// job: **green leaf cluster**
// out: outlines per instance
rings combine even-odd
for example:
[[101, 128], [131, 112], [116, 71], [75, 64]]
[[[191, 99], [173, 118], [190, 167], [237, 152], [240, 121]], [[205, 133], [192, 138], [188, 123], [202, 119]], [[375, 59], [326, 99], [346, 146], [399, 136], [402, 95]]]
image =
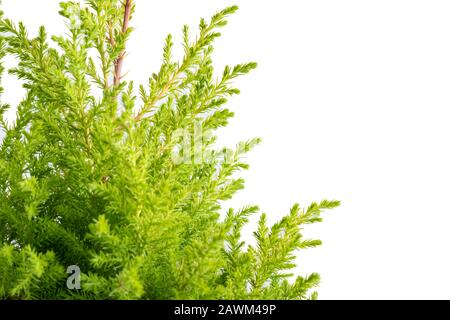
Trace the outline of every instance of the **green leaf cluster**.
[[[178, 62], [173, 56], [173, 36], [166, 37], [160, 70], [152, 75], [147, 84], [136, 87], [132, 81], [113, 82], [117, 63], [123, 56], [132, 28], [124, 29], [125, 1], [113, 0], [91, 0], [82, 2], [62, 2], [60, 14], [68, 26], [64, 35], [49, 37], [43, 26], [35, 37], [30, 37], [23, 23], [17, 23], [0, 16], [0, 58], [13, 55], [19, 63], [8, 71], [22, 80], [27, 94], [18, 106], [14, 125], [8, 125], [4, 113], [10, 106], [0, 104], [0, 127], [5, 133], [0, 149], [0, 298], [8, 299], [316, 299], [313, 289], [320, 283], [318, 274], [293, 279], [290, 272], [295, 266], [297, 250], [318, 246], [321, 241], [304, 239], [300, 231], [304, 225], [321, 221], [321, 211], [339, 206], [338, 201], [323, 201], [303, 209], [296, 204], [288, 215], [272, 226], [268, 225], [265, 213], [261, 216], [255, 234], [256, 246], [247, 246], [242, 240], [242, 229], [251, 215], [260, 211], [254, 206], [228, 211], [225, 217], [221, 216], [222, 208], [245, 183], [237, 174], [248, 167], [241, 157], [259, 143], [259, 139], [241, 142], [233, 149], [216, 147], [216, 130], [226, 125], [234, 113], [226, 107], [229, 98], [239, 93], [233, 80], [255, 69], [256, 63], [245, 63], [226, 68], [218, 77], [214, 71], [212, 57], [214, 40], [220, 36], [220, 29], [226, 25], [228, 16], [237, 10], [236, 5], [221, 11], [208, 20], [202, 19], [197, 32], [192, 33], [186, 25], [182, 30], [184, 55]], [[196, 153], [190, 154], [180, 163], [173, 161], [175, 152], [183, 142], [178, 139], [180, 130], [193, 136], [187, 140], [195, 145], [195, 125], [212, 134], [201, 136], [200, 154], [208, 154], [199, 161]], [[74, 265], [81, 268], [81, 290], [68, 290], [66, 268]]]

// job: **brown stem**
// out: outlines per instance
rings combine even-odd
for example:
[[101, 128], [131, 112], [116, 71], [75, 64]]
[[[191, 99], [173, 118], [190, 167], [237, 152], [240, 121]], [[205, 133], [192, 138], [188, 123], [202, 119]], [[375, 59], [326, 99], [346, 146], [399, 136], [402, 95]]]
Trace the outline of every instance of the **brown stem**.
[[[122, 78], [122, 68], [125, 55], [125, 50], [123, 50], [117, 59], [114, 64], [114, 85], [117, 86], [119, 85]], [[133, 5], [133, 0], [126, 0], [124, 6], [124, 16], [122, 28], [122, 34], [126, 33], [129, 27], [129, 23], [132, 9]]]

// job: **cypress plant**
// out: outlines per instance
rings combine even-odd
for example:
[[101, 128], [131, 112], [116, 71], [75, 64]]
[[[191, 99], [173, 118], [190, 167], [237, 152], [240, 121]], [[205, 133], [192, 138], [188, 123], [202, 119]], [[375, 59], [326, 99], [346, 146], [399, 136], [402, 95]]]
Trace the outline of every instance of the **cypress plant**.
[[249, 167], [241, 157], [259, 143], [259, 139], [241, 142], [234, 149], [216, 147], [216, 129], [226, 126], [233, 113], [226, 105], [230, 97], [240, 93], [233, 83], [237, 77], [247, 74], [256, 67], [256, 63], [242, 63], [216, 74], [211, 59], [214, 40], [220, 36], [219, 30], [227, 24], [227, 17], [237, 10], [236, 6], [228, 7], [208, 20], [202, 19], [194, 37], [187, 25], [182, 29], [184, 55], [178, 62], [172, 55], [173, 41], [170, 35], [165, 39], [161, 69], [152, 75], [147, 84], [136, 87], [132, 81], [125, 81], [122, 68], [126, 53], [126, 43], [133, 29], [130, 24], [135, 8], [133, 0], [88, 0], [80, 2], [62, 2], [60, 14], [68, 26], [63, 36], [48, 36], [43, 26], [35, 37], [30, 37], [23, 23], [17, 24], [0, 14], [0, 59], [13, 55], [18, 62], [17, 66], [7, 71], [22, 80], [26, 93], [18, 107], [14, 124], [8, 124], [5, 113], [10, 106], [0, 105], [0, 127], [4, 134], [0, 149], [0, 299], [316, 299], [319, 274], [292, 278], [297, 250], [320, 245], [320, 240], [303, 239], [301, 232], [304, 225], [321, 221], [321, 211], [339, 206], [339, 201], [322, 201], [303, 208], [295, 204], [289, 213], [278, 222], [269, 227], [265, 214], [261, 215], [254, 235], [256, 244], [248, 246], [243, 242], [241, 232], [250, 215], [260, 212], [256, 205], [226, 211], [226, 201], [245, 186], [238, 172]]

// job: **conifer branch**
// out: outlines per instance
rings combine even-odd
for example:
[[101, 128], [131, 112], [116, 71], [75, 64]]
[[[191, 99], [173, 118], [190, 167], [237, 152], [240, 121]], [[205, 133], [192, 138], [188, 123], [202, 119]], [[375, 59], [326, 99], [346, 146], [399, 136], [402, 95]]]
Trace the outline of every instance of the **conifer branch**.
[[[256, 68], [256, 63], [245, 63], [225, 68], [220, 79], [215, 76], [212, 58], [213, 42], [220, 34], [217, 29], [226, 25], [228, 16], [238, 9], [234, 5], [215, 14], [210, 21], [201, 20], [198, 34], [192, 42], [188, 26], [183, 29], [184, 58], [178, 62], [172, 60], [172, 36], [167, 36], [160, 71], [150, 77], [148, 87], [140, 86], [141, 110], [136, 114], [137, 105], [132, 80], [127, 87], [121, 83], [126, 41], [132, 29], [129, 25], [134, 9], [134, 0], [84, 0], [89, 9], [74, 1], [62, 2], [60, 13], [68, 23], [69, 35], [51, 37], [58, 48], [53, 48], [43, 27], [36, 38], [31, 38], [24, 24], [4, 19], [0, 9], [0, 76], [3, 70], [2, 58], [15, 57], [20, 63], [8, 71], [22, 80], [28, 93], [18, 106], [16, 124], [7, 127], [5, 112], [8, 108], [0, 102], [0, 128], [6, 135], [0, 143], [0, 299], [35, 299], [44, 300], [67, 299], [153, 299], [162, 300], [185, 299], [231, 299], [236, 300], [317, 299], [314, 289], [320, 281], [318, 274], [290, 279], [297, 251], [318, 246], [321, 241], [302, 238], [303, 225], [320, 222], [322, 211], [339, 206], [338, 201], [321, 201], [303, 209], [296, 204], [289, 214], [271, 226], [263, 214], [255, 233], [256, 245], [246, 247], [241, 230], [249, 221], [249, 216], [259, 211], [255, 205], [237, 211], [229, 210], [225, 220], [220, 219], [222, 205], [244, 187], [244, 180], [235, 175], [248, 167], [241, 157], [259, 143], [259, 138], [240, 143], [234, 148], [217, 149], [215, 131], [227, 125], [234, 112], [225, 107], [229, 97], [240, 93], [233, 85], [234, 79]], [[73, 290], [68, 286], [66, 268], [75, 264], [81, 270], [82, 284], [80, 290]], [[179, 148], [184, 158], [179, 165], [172, 154]], [[92, 93], [94, 85], [105, 90], [100, 98]], [[98, 51], [100, 59], [89, 58], [92, 48]], [[197, 144], [194, 151], [186, 141]], [[176, 140], [177, 132], [182, 134], [182, 141]], [[121, 113], [117, 112], [119, 93]], [[197, 138], [197, 124], [202, 129]]]
[[[114, 85], [117, 86], [119, 85], [122, 78], [122, 69], [125, 56], [126, 53], [124, 49], [120, 54], [119, 56], [114, 63]], [[124, 15], [122, 27], [122, 35], [126, 34], [129, 28], [129, 21], [130, 21], [133, 4], [133, 0], [126, 0], [124, 4]], [[113, 38], [110, 39], [114, 42]]]

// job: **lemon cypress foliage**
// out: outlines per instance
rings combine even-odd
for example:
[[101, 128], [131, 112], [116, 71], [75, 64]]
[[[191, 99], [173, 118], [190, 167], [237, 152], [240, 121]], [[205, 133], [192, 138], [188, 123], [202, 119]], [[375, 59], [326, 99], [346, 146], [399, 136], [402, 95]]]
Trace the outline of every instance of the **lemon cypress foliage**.
[[[1, 17], [0, 57], [14, 56], [19, 64], [8, 71], [22, 80], [27, 93], [18, 106], [16, 121], [9, 125], [4, 114], [8, 106], [0, 105], [0, 126], [4, 134], [0, 150], [0, 298], [7, 299], [299, 299], [316, 298], [313, 288], [320, 282], [318, 274], [293, 279], [288, 271], [295, 267], [296, 250], [318, 246], [320, 241], [303, 239], [301, 229], [304, 225], [321, 221], [321, 211], [339, 206], [338, 201], [322, 201], [303, 209], [296, 204], [289, 214], [273, 226], [268, 226], [265, 214], [261, 217], [255, 233], [256, 245], [247, 247], [241, 239], [241, 232], [250, 215], [259, 212], [258, 208], [252, 206], [237, 210], [230, 209], [225, 217], [221, 216], [222, 208], [245, 183], [236, 174], [249, 166], [240, 157], [259, 143], [259, 139], [242, 142], [234, 149], [215, 147], [215, 129], [225, 126], [233, 114], [226, 106], [228, 99], [240, 91], [232, 84], [236, 78], [249, 72], [257, 66], [253, 62], [226, 68], [219, 76], [215, 75], [211, 58], [214, 40], [220, 36], [219, 30], [226, 25], [228, 16], [238, 9], [234, 6], [219, 12], [210, 19], [201, 21], [195, 37], [186, 25], [183, 29], [184, 56], [179, 62], [172, 57], [173, 40], [169, 35], [165, 42], [162, 65], [159, 71], [151, 76], [148, 83], [137, 88], [123, 78], [122, 66], [126, 53], [126, 43], [132, 31], [129, 23], [136, 8], [132, 0], [92, 0], [83, 2], [62, 2], [60, 13], [68, 26], [64, 36], [49, 37], [43, 26], [35, 37], [30, 37], [24, 25]], [[81, 290], [66, 285], [67, 269], [76, 265], [81, 271]], [[201, 136], [201, 145], [179, 157], [183, 144], [200, 145], [194, 131], [199, 127], [210, 134]]]

